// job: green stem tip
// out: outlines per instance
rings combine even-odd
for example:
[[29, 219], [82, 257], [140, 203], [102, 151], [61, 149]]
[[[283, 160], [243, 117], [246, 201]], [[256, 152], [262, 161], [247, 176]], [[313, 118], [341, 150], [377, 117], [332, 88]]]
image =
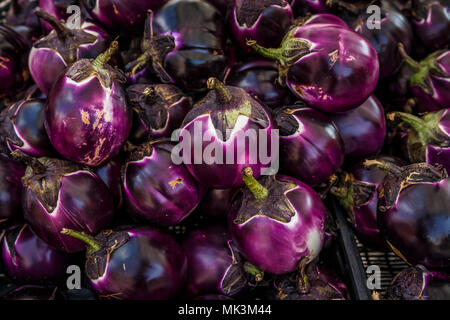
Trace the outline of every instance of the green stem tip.
[[410, 57], [407, 53], [403, 44], [404, 43], [398, 43], [398, 49], [400, 54], [406, 63], [416, 71], [419, 71], [423, 68], [422, 67], [419, 62], [416, 61]]
[[104, 66], [112, 57], [118, 49], [119, 45], [118, 41], [116, 40], [114, 40], [110, 45], [110, 47], [104, 52], [97, 56], [97, 58], [91, 63], [95, 66], [100, 68]]
[[207, 88], [210, 90], [215, 90], [217, 94], [222, 101], [226, 103], [231, 102], [232, 98], [231, 94], [225, 85], [220, 81], [216, 78], [212, 77], [207, 80]]
[[61, 234], [67, 235], [82, 241], [88, 245], [94, 252], [98, 251], [102, 248], [100, 244], [94, 237], [83, 232], [76, 231], [71, 229], [64, 228], [61, 230]]
[[243, 180], [246, 185], [253, 194], [256, 200], [262, 200], [267, 198], [268, 196], [268, 190], [257, 181], [253, 176], [253, 172], [251, 168], [247, 167], [243, 169]]

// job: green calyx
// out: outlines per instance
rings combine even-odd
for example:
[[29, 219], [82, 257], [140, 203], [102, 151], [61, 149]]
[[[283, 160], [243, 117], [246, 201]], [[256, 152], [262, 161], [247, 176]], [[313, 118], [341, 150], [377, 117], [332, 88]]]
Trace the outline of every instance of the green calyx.
[[88, 246], [88, 250], [92, 252], [96, 252], [100, 250], [102, 248], [101, 245], [94, 237], [87, 234], [86, 233], [77, 231], [70, 229], [63, 228], [61, 231], [61, 234], [67, 235], [82, 241]]
[[250, 167], [246, 167], [243, 171], [243, 181], [254, 196], [256, 200], [263, 200], [267, 198], [269, 194], [268, 195], [268, 190], [257, 181], [253, 176], [253, 172], [251, 168]]
[[245, 262], [244, 265], [244, 270], [249, 274], [255, 277], [255, 281], [257, 282], [261, 282], [264, 278], [264, 271], [263, 271], [252, 264], [248, 262]]

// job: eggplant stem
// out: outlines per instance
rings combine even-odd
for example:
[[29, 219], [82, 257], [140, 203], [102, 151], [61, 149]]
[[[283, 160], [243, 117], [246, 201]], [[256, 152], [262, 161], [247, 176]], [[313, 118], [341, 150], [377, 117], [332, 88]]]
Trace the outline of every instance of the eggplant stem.
[[76, 231], [71, 229], [64, 228], [61, 230], [61, 234], [67, 235], [82, 241], [88, 245], [94, 252], [98, 251], [102, 248], [100, 244], [94, 237], [83, 232]]
[[401, 56], [406, 63], [416, 71], [420, 71], [422, 68], [422, 67], [419, 62], [416, 61], [409, 56], [406, 51], [404, 47], [403, 43], [398, 43], [398, 49]]
[[263, 200], [267, 198], [268, 196], [268, 190], [257, 181], [253, 176], [253, 172], [251, 168], [249, 167], [245, 167], [242, 172], [243, 176], [243, 180], [246, 185], [248, 188], [253, 194], [256, 200]]
[[247, 46], [248, 46], [252, 47], [255, 51], [257, 53], [265, 57], [273, 60], [278, 61], [281, 54], [281, 48], [266, 48], [261, 46], [254, 40], [247, 40], [246, 42]]
[[40, 8], [37, 8], [35, 12], [36, 15], [41, 19], [45, 21], [51, 25], [55, 31], [57, 35], [60, 40], [64, 40], [68, 38], [71, 34], [71, 31], [57, 18], [44, 10]]
[[439, 139], [438, 135], [435, 132], [435, 127], [438, 125], [434, 122], [430, 123], [421, 118], [411, 114], [402, 112], [392, 112], [387, 115], [387, 118], [392, 121], [396, 118], [400, 119], [403, 122], [407, 124], [417, 133], [419, 138], [423, 145], [427, 145], [429, 143], [433, 141], [438, 141]]
[[119, 45], [117, 40], [114, 40], [111, 44], [109, 48], [104, 52], [97, 56], [97, 57], [92, 63], [95, 67], [102, 68], [112, 57], [118, 49], [118, 47]]
[[376, 166], [389, 174], [398, 174], [402, 172], [402, 168], [392, 163], [386, 161], [380, 160], [372, 160], [366, 159], [363, 164], [366, 168], [370, 168], [374, 166]]
[[309, 280], [306, 271], [306, 267], [308, 266], [309, 258], [310, 257], [303, 257], [300, 261], [298, 265], [299, 269], [298, 279], [298, 289], [302, 294], [306, 294], [310, 292], [310, 288], [311, 288]]
[[256, 282], [261, 282], [264, 278], [264, 271], [263, 271], [252, 264], [248, 262], [245, 262], [244, 267], [245, 272], [246, 272], [254, 276]]
[[212, 77], [207, 80], [207, 88], [210, 90], [215, 90], [217, 94], [221, 101], [225, 103], [229, 103], [232, 99], [232, 95], [231, 94], [225, 85], [220, 81], [216, 78]]

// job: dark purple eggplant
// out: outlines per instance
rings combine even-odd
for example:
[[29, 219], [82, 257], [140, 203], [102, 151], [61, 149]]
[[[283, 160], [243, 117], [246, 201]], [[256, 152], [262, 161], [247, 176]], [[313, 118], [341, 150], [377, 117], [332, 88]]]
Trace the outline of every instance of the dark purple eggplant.
[[39, 18], [35, 15], [35, 11], [39, 5], [39, 0], [12, 0], [8, 11], [6, 15], [5, 21], [6, 25], [7, 25], [13, 29], [26, 39], [29, 44], [30, 44], [36, 40], [41, 36], [43, 30]]
[[330, 11], [332, 2], [331, 0], [290, 0], [290, 4], [292, 9], [296, 16], [305, 16], [308, 14], [313, 13], [311, 14], [325, 13]]
[[187, 262], [183, 250], [170, 235], [156, 229], [140, 227], [124, 229], [117, 231], [107, 230], [98, 234], [95, 238], [86, 234], [67, 229], [62, 230], [63, 234], [84, 241], [87, 245], [85, 271], [93, 288], [102, 299], [134, 300], [166, 300], [175, 297], [181, 290], [186, 277]]
[[234, 187], [230, 189], [209, 189], [206, 193], [201, 202], [199, 206], [199, 210], [203, 213], [210, 216], [222, 219], [227, 217], [230, 212], [231, 208], [231, 202], [234, 195], [237, 191]]
[[123, 163], [124, 165], [125, 160], [123, 155], [119, 154], [119, 155], [113, 158], [99, 167], [95, 168], [95, 173], [108, 187], [112, 194], [116, 210], [117, 209], [121, 209], [123, 205], [124, 199], [123, 191], [122, 186], [122, 176], [121, 178]]
[[5, 219], [9, 219], [14, 220], [20, 218], [22, 211], [21, 204], [22, 184], [21, 180], [25, 173], [25, 167], [19, 162], [11, 159], [0, 153], [0, 220]]

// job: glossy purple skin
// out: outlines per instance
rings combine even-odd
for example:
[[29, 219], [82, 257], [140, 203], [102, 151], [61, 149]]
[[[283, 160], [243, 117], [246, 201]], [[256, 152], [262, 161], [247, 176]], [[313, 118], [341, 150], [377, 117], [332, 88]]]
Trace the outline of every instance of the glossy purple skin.
[[204, 0], [185, 0], [183, 1], [170, 1], [155, 14], [153, 24], [155, 34], [171, 34], [175, 39], [175, 49], [164, 57], [163, 65], [172, 82], [187, 91], [204, 91], [206, 87], [206, 82], [209, 77], [215, 77], [222, 80], [228, 66], [225, 51], [226, 32], [224, 21], [224, 12], [220, 12], [213, 6]]
[[229, 269], [233, 263], [233, 254], [230, 248], [231, 237], [228, 233], [226, 229], [221, 226], [215, 226], [191, 232], [183, 244], [184, 251], [186, 255], [188, 264], [187, 273], [186, 291], [189, 296], [193, 297], [205, 294], [210, 294], [233, 295], [240, 291], [230, 292], [225, 292], [223, 285], [223, 281]]
[[326, 4], [327, 0], [290, 0], [290, 4], [295, 14], [299, 16], [303, 16], [307, 14], [308, 13], [314, 13], [312, 14], [320, 13], [324, 13], [329, 12], [331, 8]]
[[361, 160], [366, 157], [378, 154], [383, 147], [386, 136], [386, 121], [383, 106], [373, 94], [369, 99], [360, 106], [352, 110], [345, 113], [335, 114], [330, 116], [337, 127], [344, 143], [345, 155], [346, 160], [353, 161]]
[[110, 296], [114, 299], [133, 300], [165, 300], [173, 298], [181, 290], [185, 280], [187, 265], [186, 258], [180, 245], [169, 235], [156, 229], [147, 227], [145, 228], [134, 228], [123, 230], [129, 234], [130, 240], [112, 252], [103, 276], [98, 279], [89, 279], [93, 289], [101, 296]]
[[145, 21], [147, 10], [156, 10], [169, 1], [167, 0], [81, 0], [83, 5], [89, 13], [91, 17], [98, 21], [108, 29], [113, 30], [124, 31], [137, 28]]
[[394, 206], [385, 212], [378, 212], [378, 221], [380, 229], [386, 238], [410, 263], [421, 264], [430, 268], [449, 268], [450, 262], [450, 178], [446, 178], [436, 183], [420, 183], [411, 185], [402, 190]]
[[128, 107], [124, 88], [117, 78], [113, 80], [111, 88], [105, 88], [96, 75], [92, 75], [78, 84], [66, 75], [72, 68], [76, 69], [84, 60], [80, 60], [64, 72], [56, 81], [49, 96], [46, 107], [45, 128], [53, 146], [62, 156], [75, 162], [91, 166], [98, 166], [117, 155], [128, 137], [132, 122], [132, 110]]
[[[442, 48], [450, 43], [450, 5], [444, 6], [444, 1], [428, 0], [414, 1], [418, 3], [418, 6], [422, 6], [421, 13], [413, 14], [412, 20], [416, 33], [426, 47], [436, 49]], [[423, 5], [420, 4], [422, 1]]]
[[383, 5], [381, 13], [382, 17], [380, 23], [380, 27], [369, 29], [368, 24], [368, 19], [371, 19], [369, 14], [364, 14], [357, 19], [354, 24], [354, 30], [369, 40], [377, 52], [380, 66], [380, 79], [394, 75], [400, 69], [403, 59], [399, 53], [398, 48], [398, 43], [402, 43], [407, 53], [411, 51], [413, 40], [413, 33], [412, 28], [408, 20], [402, 13], [398, 11]]
[[41, 283], [46, 284], [64, 279], [67, 267], [72, 261], [69, 255], [52, 247], [37, 236], [27, 224], [23, 226], [18, 226], [16, 230], [9, 230], [4, 238], [2, 242], [2, 261], [9, 276], [22, 283], [33, 284], [37, 284]]
[[84, 44], [79, 45], [76, 54], [75, 60], [71, 62], [66, 61], [57, 49], [44, 47], [40, 48], [33, 46], [28, 57], [28, 64], [31, 76], [35, 82], [44, 94], [48, 95], [55, 81], [62, 72], [74, 62], [80, 59], [88, 59], [95, 58], [101, 53], [107, 49], [110, 39], [108, 34], [98, 26], [92, 23], [93, 22], [84, 21], [80, 29], [97, 37], [97, 40], [92, 43]]
[[[353, 211], [351, 214], [354, 221], [353, 227], [358, 238], [361, 242], [369, 247], [384, 250], [386, 249], [386, 244], [384, 239], [379, 230], [377, 219], [377, 206], [378, 202], [377, 191], [378, 187], [382, 182], [387, 173], [376, 167], [366, 168], [361, 162], [355, 165], [350, 172], [354, 177], [356, 181], [362, 182], [374, 187], [375, 189], [367, 202], [362, 205], [353, 207]], [[407, 164], [400, 159], [388, 156], [379, 156], [374, 159], [386, 161], [399, 165]]]
[[25, 172], [25, 168], [20, 162], [12, 160], [0, 153], [0, 219], [15, 219], [20, 217], [22, 212], [21, 205], [22, 184], [21, 180]]
[[420, 112], [424, 112], [435, 111], [446, 108], [450, 105], [450, 50], [448, 50], [439, 55], [436, 60], [436, 65], [443, 72], [443, 76], [440, 76], [430, 73], [428, 77], [429, 77], [431, 84], [431, 90], [429, 94], [421, 87], [411, 82], [411, 90], [418, 100], [418, 108]]
[[204, 213], [213, 217], [220, 218], [226, 218], [231, 210], [231, 202], [233, 197], [237, 190], [235, 189], [209, 189], [206, 193], [201, 202], [199, 206], [199, 210]]
[[251, 95], [256, 97], [269, 107], [278, 107], [284, 105], [290, 104], [294, 102], [294, 97], [288, 89], [277, 83], [278, 69], [276, 65], [273, 61], [260, 59], [254, 59], [234, 68], [228, 77], [226, 83], [230, 85], [242, 88]]
[[[66, 12], [68, 6], [70, 6], [71, 1], [69, 0], [39, 0], [39, 7], [52, 15], [56, 17], [60, 20], [66, 20], [70, 15], [70, 14]], [[46, 34], [47, 33], [48, 34], [52, 29], [51, 25], [44, 21], [41, 22], [43, 28]]]
[[351, 29], [350, 28], [346, 22], [339, 17], [333, 14], [325, 13], [319, 13], [321, 14], [316, 14], [312, 16], [310, 16], [307, 20], [302, 23], [303, 27], [304, 25], [319, 24], [331, 24], [339, 26], [347, 29]]
[[284, 115], [282, 111], [274, 117], [278, 127], [281, 131], [280, 138], [280, 154], [281, 166], [291, 175], [312, 186], [316, 186], [324, 182], [340, 168], [344, 161], [344, 145], [338, 129], [330, 118], [311, 108], [303, 107], [294, 105], [286, 110], [289, 114], [298, 123], [298, 127], [296, 131], [292, 133], [283, 133], [283, 124], [279, 116]]
[[28, 51], [28, 49], [24, 39], [17, 33], [9, 27], [2, 25], [0, 28], [0, 84], [1, 82], [0, 90], [0, 94], [6, 94], [11, 93], [10, 91], [22, 86], [24, 82], [24, 78], [27, 74], [25, 56], [23, 53]]
[[[240, 23], [238, 18], [238, 14], [243, 5], [244, 2], [250, 2], [253, 0], [230, 0], [235, 2], [230, 10], [229, 21], [230, 28], [235, 41], [240, 47], [244, 54], [254, 54], [254, 51], [245, 44], [248, 39], [256, 40], [261, 45], [265, 47], [278, 47], [280, 44], [282, 39], [294, 21], [292, 9], [286, 0], [282, 5], [272, 4], [265, 6], [263, 10], [259, 13], [258, 17], [252, 25], [248, 25], [244, 22]], [[260, 1], [271, 1], [269, 0], [257, 0]]]
[[37, 235], [46, 242], [56, 248], [69, 253], [81, 251], [86, 248], [84, 243], [78, 240], [60, 233], [63, 228], [66, 228], [85, 232], [89, 234], [95, 234], [109, 225], [113, 218], [114, 206], [110, 191], [101, 179], [92, 173], [87, 171], [79, 171], [62, 176], [58, 197], [57, 204], [53, 212], [48, 212], [38, 198], [30, 188], [24, 188], [22, 201], [25, 219], [29, 224]]
[[16, 136], [12, 139], [6, 138], [6, 144], [11, 152], [19, 150], [31, 156], [36, 157], [53, 156], [55, 152], [51, 144], [44, 127], [45, 109], [45, 100], [41, 99], [32, 99], [30, 100], [22, 100], [11, 106], [6, 113], [6, 117], [0, 125], [4, 130], [7, 130]]
[[[309, 257], [309, 261], [314, 260], [320, 253], [324, 240], [324, 227], [326, 210], [318, 194], [311, 188], [305, 184], [291, 177], [277, 175], [276, 179], [280, 181], [288, 181], [296, 184], [295, 188], [286, 192], [286, 196], [296, 212], [288, 223], [283, 223], [263, 215], [254, 216], [242, 224], [235, 224], [234, 220], [238, 214], [238, 210], [231, 212], [229, 216], [229, 230], [233, 238], [233, 242], [246, 259], [251, 263], [266, 272], [274, 274], [281, 274], [292, 272], [298, 268], [299, 261], [305, 257]], [[232, 206], [239, 209], [240, 205]]]
[[118, 155], [102, 165], [102, 166], [96, 168], [95, 173], [107, 186], [110, 190], [113, 197], [114, 202], [116, 209], [120, 209], [123, 205], [124, 198], [123, 200], [122, 180], [121, 173], [122, 167], [124, 163], [124, 156]]
[[173, 145], [163, 143], [159, 144], [157, 143], [152, 145], [153, 149], [151, 155], [146, 155], [135, 160], [125, 162], [123, 176], [123, 187], [127, 209], [133, 217], [139, 220], [147, 220], [161, 225], [168, 226], [177, 224], [183, 220], [197, 207], [204, 193], [204, 189], [191, 175], [184, 165], [176, 165], [172, 162], [171, 155], [171, 150]]

